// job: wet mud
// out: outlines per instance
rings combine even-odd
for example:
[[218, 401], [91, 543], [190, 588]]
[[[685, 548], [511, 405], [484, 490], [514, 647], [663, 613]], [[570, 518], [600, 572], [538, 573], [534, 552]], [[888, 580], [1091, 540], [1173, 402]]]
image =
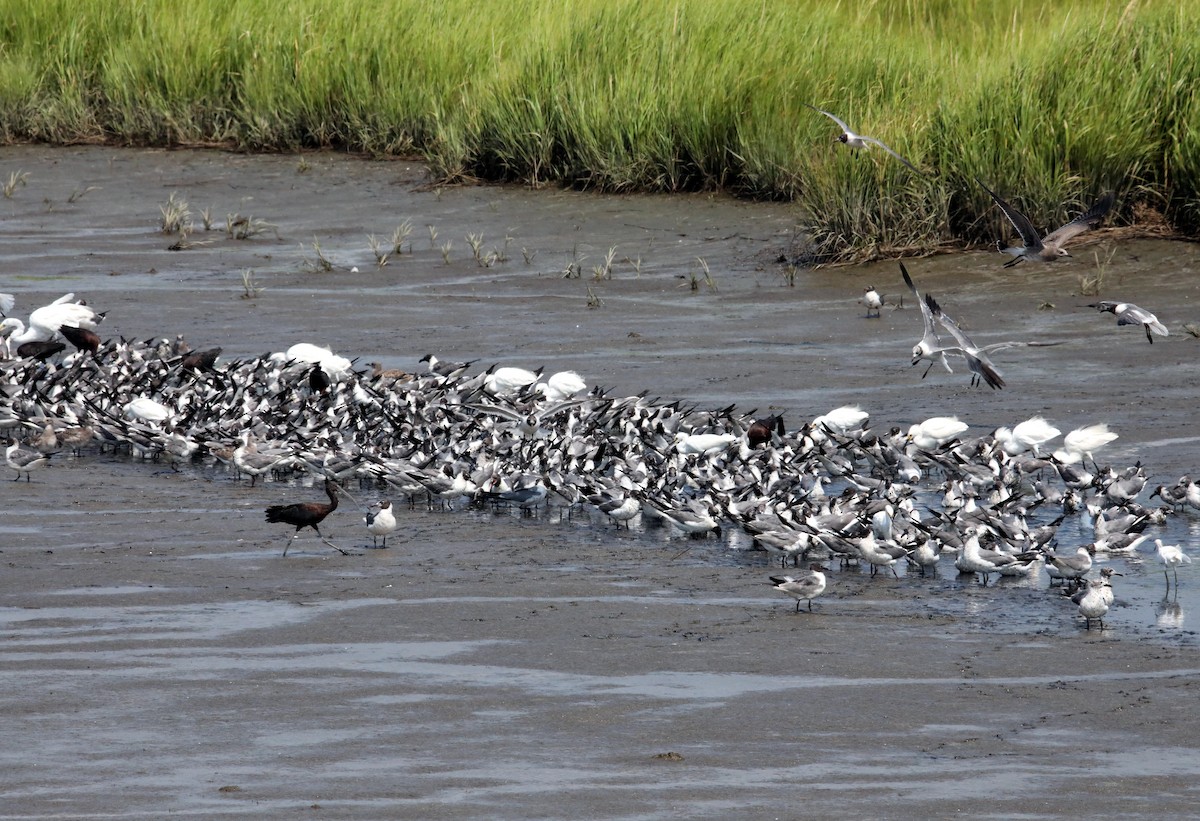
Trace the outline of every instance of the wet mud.
[[[17, 481], [0, 482], [0, 702], [5, 721], [2, 818], [501, 818], [1076, 817], [1097, 810], [1132, 818], [1193, 817], [1200, 766], [1194, 709], [1200, 663], [1194, 626], [1200, 580], [1186, 567], [1171, 599], [1152, 553], [1103, 558], [1123, 573], [1104, 630], [1090, 630], [1045, 578], [980, 587], [944, 562], [933, 578], [837, 569], [809, 615], [769, 587], [773, 564], [739, 532], [697, 541], [639, 519], [625, 532], [592, 513], [433, 510], [396, 501], [400, 527], [385, 550], [370, 550], [360, 511], [345, 503], [322, 531], [356, 555], [340, 556], [307, 532], [281, 557], [288, 530], [262, 521], [266, 505], [322, 497], [309, 477], [250, 486], [212, 463], [181, 470], [91, 451]], [[0, 289], [18, 295], [18, 315], [72, 290], [109, 315], [102, 330], [136, 339], [183, 334], [195, 348], [221, 345], [230, 359], [316, 342], [363, 363], [417, 370], [421, 355], [578, 372], [617, 395], [643, 392], [702, 406], [782, 411], [790, 426], [846, 403], [861, 404], [875, 424], [904, 426], [934, 415], [958, 415], [979, 434], [1041, 414], [1063, 429], [1105, 420], [1121, 435], [1100, 461], [1147, 466], [1151, 488], [1198, 469], [1196, 344], [1181, 326], [1199, 319], [1195, 245], [1147, 242], [1079, 244], [1072, 260], [1044, 268], [1002, 269], [998, 254], [966, 253], [908, 262], [912, 276], [982, 343], [1028, 337], [1064, 344], [998, 352], [1006, 390], [969, 389], [964, 368], [922, 376], [908, 361], [922, 324], [893, 263], [786, 274], [776, 257], [795, 253], [795, 214], [786, 206], [704, 197], [612, 197], [500, 187], [430, 188], [419, 165], [328, 156], [254, 157], [218, 153], [12, 147], [0, 150], [0, 171], [28, 171], [28, 184], [0, 203]], [[1149, 346], [1143, 334], [1087, 307], [1079, 281], [1103, 268], [1102, 298], [1127, 298], [1155, 311], [1172, 333]], [[158, 229], [161, 208], [173, 191], [192, 205], [196, 247], [178, 252]], [[1200, 515], [1177, 514], [1154, 533], [1200, 553]], [[414, 226], [404, 252], [378, 268], [366, 237], [385, 242], [404, 219]], [[275, 227], [247, 240], [226, 236], [226, 213], [255, 217]], [[865, 319], [856, 298], [873, 283], [890, 299], [881, 319]], [[1064, 547], [1091, 541], [1082, 525], [1070, 519], [1059, 536]], [[334, 269], [314, 271], [314, 239]], [[482, 261], [474, 260], [467, 235], [481, 235]], [[204, 208], [214, 214], [215, 231], [199, 227]], [[245, 270], [261, 293], [246, 299]]]

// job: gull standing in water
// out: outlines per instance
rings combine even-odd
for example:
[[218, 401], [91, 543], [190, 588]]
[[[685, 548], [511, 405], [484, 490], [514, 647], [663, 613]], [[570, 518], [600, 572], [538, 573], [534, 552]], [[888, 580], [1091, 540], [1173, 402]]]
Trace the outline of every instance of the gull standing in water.
[[806, 103], [807, 107], [826, 116], [836, 123], [843, 131], [836, 139], [854, 149], [864, 149], [872, 145], [880, 147], [914, 172], [919, 175], [923, 173], [909, 161], [878, 139], [853, 132], [844, 121], [829, 112]]
[[1043, 237], [1039, 235], [1029, 218], [1009, 204], [977, 179], [978, 184], [988, 193], [1010, 221], [1020, 236], [1023, 245], [999, 248], [1003, 252], [1011, 255], [1015, 258], [1005, 263], [1003, 267], [1011, 267], [1024, 260], [1036, 262], [1051, 262], [1070, 255], [1063, 247], [1065, 243], [1079, 234], [1097, 226], [1113, 205], [1114, 197], [1111, 192], [1105, 195], [1086, 212], [1065, 225]]
[[1090, 631], [1090, 622], [1094, 619], [1099, 622], [1100, 629], [1104, 630], [1103, 616], [1107, 614], [1114, 600], [1114, 596], [1111, 584], [1111, 577], [1115, 575], [1121, 575], [1108, 566], [1101, 569], [1099, 578], [1090, 580], [1088, 586], [1080, 590], [1071, 597], [1072, 602], [1078, 605], [1079, 613], [1085, 617], [1086, 627]]
[[1160, 322], [1154, 314], [1131, 303], [1111, 301], [1102, 301], [1087, 305], [1101, 312], [1111, 312], [1116, 316], [1118, 326], [1125, 325], [1143, 325], [1148, 342], [1153, 343], [1152, 333], [1164, 336], [1169, 336], [1168, 329]]
[[826, 587], [825, 567], [815, 563], [810, 565], [807, 572], [798, 576], [773, 576], [769, 577], [774, 589], [779, 590], [796, 599], [796, 613], [800, 612], [800, 601], [807, 601], [808, 611], [812, 613], [812, 600], [823, 593]]

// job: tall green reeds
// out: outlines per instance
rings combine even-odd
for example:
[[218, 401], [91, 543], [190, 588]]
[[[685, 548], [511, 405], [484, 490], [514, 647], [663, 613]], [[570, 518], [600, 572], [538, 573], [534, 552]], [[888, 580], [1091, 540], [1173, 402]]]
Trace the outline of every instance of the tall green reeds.
[[[983, 0], [968, 6], [948, 0], [726, 0], [506, 0], [502, 2], [387, 0], [191, 0], [8, 0], [0, 24], [0, 135], [9, 140], [106, 141], [134, 144], [214, 144], [264, 150], [330, 147], [373, 153], [420, 153], [446, 179], [477, 177], [622, 190], [720, 189], [755, 197], [795, 200], [825, 255], [852, 255], [981, 240], [1007, 230], [976, 177], [1025, 209], [1037, 225], [1058, 225], [1105, 189], [1117, 190], [1126, 220], [1137, 203], [1151, 206], [1186, 231], [1200, 231], [1200, 100], [1200, 19], [1188, 2]], [[837, 127], [802, 103], [832, 110], [861, 132], [878, 137], [929, 173], [917, 176], [880, 151], [855, 155], [833, 142]]]

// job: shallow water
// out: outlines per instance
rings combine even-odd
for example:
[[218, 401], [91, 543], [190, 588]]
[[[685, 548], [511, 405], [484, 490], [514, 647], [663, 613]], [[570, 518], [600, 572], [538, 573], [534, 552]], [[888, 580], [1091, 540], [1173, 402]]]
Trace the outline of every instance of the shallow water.
[[[934, 578], [838, 569], [810, 615], [768, 587], [773, 565], [737, 531], [697, 541], [651, 523], [617, 531], [596, 514], [561, 517], [399, 508], [394, 547], [342, 557], [305, 535], [280, 559], [285, 533], [261, 520], [266, 504], [320, 497], [309, 479], [247, 486], [211, 464], [182, 471], [91, 453], [3, 486], [0, 703], [6, 716], [4, 817], [293, 817], [316, 804], [330, 817], [557, 818], [564, 814], [625, 819], [764, 817], [817, 817], [1078, 816], [1077, 794], [1128, 818], [1190, 815], [1200, 763], [1189, 704], [1200, 663], [1194, 626], [1200, 582], [1184, 567], [1176, 600], [1163, 601], [1163, 574], [1150, 554], [1107, 559], [1123, 573], [1105, 631], [1089, 630], [1044, 578], [981, 587], [955, 574], [947, 558]], [[908, 263], [909, 271], [982, 343], [1023, 335], [1067, 344], [998, 353], [1008, 390], [969, 390], [964, 373], [921, 375], [907, 363], [922, 323], [912, 304], [866, 321], [854, 299], [871, 283], [896, 300], [903, 287], [894, 264], [800, 272], [790, 288], [775, 258], [792, 252], [795, 216], [787, 207], [703, 197], [611, 197], [494, 187], [427, 190], [419, 166], [316, 155], [302, 174], [293, 158], [210, 153], [19, 147], [0, 150], [4, 166], [29, 172], [29, 184], [0, 206], [0, 290], [16, 292], [20, 316], [71, 289], [110, 315], [102, 329], [133, 339], [184, 334], [195, 348], [222, 345], [231, 360], [311, 341], [364, 361], [415, 370], [422, 355], [575, 371], [618, 395], [644, 391], [702, 406], [783, 410], [790, 426], [844, 403], [862, 404], [883, 427], [956, 413], [979, 434], [1041, 413], [1062, 429], [1104, 420], [1122, 435], [1101, 461], [1147, 465], [1151, 488], [1197, 468], [1194, 341], [1178, 329], [1196, 314], [1196, 246], [1145, 242], [1118, 244], [1103, 297], [1126, 297], [1155, 310], [1173, 334], [1153, 344], [1081, 304], [1078, 275], [1094, 271], [1093, 246], [1050, 270], [1003, 270], [995, 254], [959, 254]], [[207, 245], [175, 253], [157, 229], [158, 210], [173, 190], [217, 220], [234, 211], [268, 220], [279, 229], [243, 242], [197, 230]], [[412, 220], [411, 251], [377, 269], [365, 237], [387, 238], [402, 219]], [[340, 544], [361, 547], [367, 534], [349, 504], [322, 529]], [[1200, 546], [1200, 515], [1182, 513], [1154, 535]], [[509, 256], [489, 269], [469, 257], [467, 233]], [[689, 287], [700, 257], [710, 266], [717, 289]], [[1063, 548], [1091, 539], [1071, 518], [1059, 534]], [[313, 273], [314, 237], [337, 268]], [[250, 268], [262, 294], [242, 300], [242, 271]], [[611, 280], [591, 274], [615, 245]], [[101, 186], [72, 205], [66, 196], [87, 185]], [[453, 241], [449, 265], [437, 245]]]

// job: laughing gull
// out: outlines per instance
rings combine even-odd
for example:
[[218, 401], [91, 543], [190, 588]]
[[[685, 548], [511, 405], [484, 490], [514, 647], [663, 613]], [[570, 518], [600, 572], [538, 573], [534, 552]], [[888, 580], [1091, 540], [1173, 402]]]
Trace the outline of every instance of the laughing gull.
[[396, 529], [397, 524], [390, 500], [385, 499], [378, 502], [373, 508], [378, 508], [368, 512], [364, 519], [366, 525], [373, 538], [373, 546], [377, 546], [379, 538], [382, 537], [383, 547], [387, 547], [387, 536]]
[[958, 350], [966, 360], [968, 368], [972, 371], [972, 387], [982, 381], [994, 389], [1003, 388], [1006, 384], [984, 350], [975, 345], [959, 328], [956, 322], [944, 313], [934, 299], [926, 294], [926, 303], [933, 316], [954, 338], [958, 345]]
[[786, 575], [769, 577], [774, 588], [796, 599], [796, 612], [800, 612], [800, 601], [807, 601], [808, 611], [812, 613], [812, 600], [824, 592], [826, 586], [825, 567], [815, 563], [809, 566], [809, 570], [805, 573], [794, 577]]
[[864, 288], [864, 294], [860, 301], [866, 308], [866, 318], [881, 318], [881, 310], [883, 303], [882, 297], [873, 285]]
[[1168, 329], [1160, 322], [1154, 314], [1131, 303], [1111, 301], [1102, 301], [1087, 305], [1101, 312], [1111, 312], [1116, 316], [1118, 326], [1125, 325], [1143, 325], [1148, 342], [1153, 343], [1152, 333], [1164, 336], [1169, 336]]
[[922, 298], [903, 263], [899, 262], [899, 266], [905, 282], [912, 291], [921, 309], [924, 329], [923, 337], [913, 348], [913, 366], [922, 360], [928, 360], [930, 364], [922, 378], [924, 378], [935, 363], [939, 360], [948, 373], [953, 372], [946, 358], [945, 350], [937, 333], [933, 313], [930, 308]]
[[878, 146], [918, 174], [923, 174], [913, 164], [881, 141], [872, 137], [857, 134], [850, 129], [844, 121], [829, 112], [806, 103], [807, 107], [830, 118], [841, 128], [843, 133], [837, 137], [837, 141], [841, 142], [854, 149], [864, 149], [871, 145]]
[[23, 447], [14, 439], [10, 439], [9, 444], [5, 452], [7, 465], [15, 471], [17, 475], [14, 481], [19, 481], [23, 472], [28, 483], [32, 471], [46, 465], [49, 461], [50, 454], [45, 454], [39, 451]]
[[1010, 267], [1025, 259], [1035, 262], [1052, 262], [1061, 257], [1070, 256], [1063, 246], [1075, 236], [1097, 226], [1113, 205], [1114, 197], [1111, 192], [1105, 195], [1086, 212], [1065, 225], [1041, 238], [1030, 220], [977, 179], [978, 183], [995, 201], [1020, 235], [1022, 245], [999, 249], [1003, 252], [1015, 257], [1003, 266]]
[[1115, 575], [1121, 575], [1108, 566], [1101, 570], [1100, 577], [1090, 581], [1087, 587], [1082, 589], [1072, 596], [1072, 602], [1078, 605], [1079, 613], [1085, 617], [1086, 627], [1090, 631], [1090, 621], [1094, 619], [1098, 620], [1101, 630], [1104, 630], [1103, 617], [1107, 613], [1113, 602], [1114, 596], [1111, 584], [1111, 577]]

